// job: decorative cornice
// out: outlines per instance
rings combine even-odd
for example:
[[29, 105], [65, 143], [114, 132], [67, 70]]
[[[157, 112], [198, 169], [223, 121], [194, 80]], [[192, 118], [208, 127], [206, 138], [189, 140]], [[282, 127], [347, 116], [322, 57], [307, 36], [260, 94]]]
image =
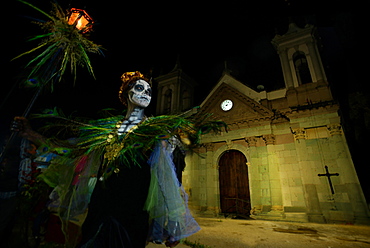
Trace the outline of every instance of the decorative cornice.
[[336, 104], [332, 104], [334, 105], [329, 105], [323, 106], [316, 108], [308, 108], [310, 107], [304, 108], [287, 108], [279, 111], [283, 114], [291, 120], [291, 119], [298, 118], [305, 116], [311, 116], [315, 113], [312, 113], [312, 111], [319, 112], [325, 111], [329, 113], [337, 112], [339, 108], [340, 107]]
[[247, 127], [254, 126], [265, 125], [267, 121], [268, 122], [270, 123], [273, 117], [263, 117], [259, 118], [251, 119], [237, 120], [233, 122], [229, 122], [227, 123], [230, 130], [233, 130], [233, 126], [234, 128], [236, 126], [238, 130], [241, 127]]
[[306, 130], [303, 128], [294, 128], [296, 129], [292, 129], [292, 134], [293, 132], [294, 138], [295, 140], [304, 139], [306, 139]]
[[273, 134], [266, 134], [268, 135], [263, 135], [262, 138], [265, 142], [266, 145], [274, 145], [275, 143], [275, 135]]
[[227, 140], [226, 141], [226, 145], [228, 150], [232, 149], [233, 145], [233, 142], [229, 139]]
[[245, 137], [245, 141], [246, 141], [249, 147], [255, 147], [257, 143], [257, 138], [254, 136], [250, 137]]
[[342, 128], [340, 124], [329, 124], [331, 125], [327, 125], [327, 130], [328, 128], [329, 133], [331, 136], [338, 135], [342, 135], [343, 131], [342, 133]]
[[294, 110], [292, 111], [306, 110], [317, 109], [321, 107], [324, 107], [336, 105], [336, 102], [334, 101], [325, 101], [321, 102], [321, 101], [316, 103], [312, 103], [304, 105], [291, 106], [290, 109]]
[[206, 143], [205, 145], [204, 143], [207, 153], [209, 151], [213, 151], [214, 149], [214, 144], [212, 143]]

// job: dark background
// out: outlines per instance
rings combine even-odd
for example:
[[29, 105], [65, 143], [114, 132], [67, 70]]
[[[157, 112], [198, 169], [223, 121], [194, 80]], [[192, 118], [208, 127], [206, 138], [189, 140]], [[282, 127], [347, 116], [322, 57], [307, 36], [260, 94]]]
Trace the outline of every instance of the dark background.
[[[32, 111], [37, 112], [45, 108], [60, 107], [67, 114], [75, 112], [77, 116], [86, 116], [97, 117], [97, 111], [104, 108], [122, 109], [117, 97], [121, 73], [138, 70], [147, 74], [151, 71], [153, 78], [173, 70], [178, 57], [184, 71], [198, 83], [195, 105], [199, 105], [217, 82], [225, 67], [225, 61], [232, 75], [252, 88], [263, 85], [267, 91], [284, 87], [284, 83], [279, 58], [271, 43], [272, 38], [277, 34], [283, 34], [287, 31], [289, 22], [293, 21], [303, 28], [307, 23], [317, 26], [321, 38], [319, 46], [326, 73], [335, 98], [340, 103], [342, 120], [346, 135], [365, 194], [370, 194], [366, 177], [368, 144], [370, 129], [369, 93], [365, 89], [366, 69], [362, 58], [366, 58], [363, 49], [364, 16], [359, 12], [366, 7], [353, 1], [264, 0], [256, 1], [213, 1], [208, 3], [185, 1], [162, 2], [158, 1], [117, 1], [59, 0], [59, 5], [65, 9], [71, 7], [84, 8], [96, 22], [90, 39], [103, 47], [104, 56], [90, 54], [96, 80], [87, 73], [85, 68], [78, 68], [76, 85], [67, 73], [64, 80], [56, 85], [53, 92], [44, 92], [37, 100]], [[0, 86], [1, 107], [0, 111], [2, 130], [7, 130], [9, 122], [14, 115], [22, 115], [35, 90], [18, 88], [25, 76], [25, 65], [35, 54], [30, 54], [14, 61], [9, 61], [14, 57], [37, 46], [38, 42], [27, 42], [27, 39], [44, 32], [36, 24], [32, 23], [33, 18], [47, 20], [45, 16], [28, 6], [15, 0], [11, 0], [4, 8], [1, 39], [2, 53], [0, 57], [3, 79]], [[48, 13], [51, 9], [50, 0], [28, 0], [34, 5]], [[155, 98], [153, 101], [147, 115], [154, 114]], [[154, 80], [153, 89], [156, 85]]]
[[[220, 77], [226, 63], [233, 76], [253, 88], [263, 84], [267, 90], [282, 88], [284, 84], [279, 58], [271, 43], [272, 38], [277, 34], [284, 34], [287, 30], [290, 19], [302, 27], [308, 23], [318, 26], [322, 37], [322, 55], [329, 75], [333, 66], [341, 67], [338, 62], [339, 53], [343, 54], [343, 49], [355, 49], [354, 26], [356, 17], [349, 2], [329, 1], [289, 1], [279, 0], [245, 1], [221, 1], [208, 4], [200, 2], [176, 1], [171, 4], [154, 1], [108, 1], [67, 0], [58, 2], [62, 8], [75, 7], [85, 9], [96, 22], [90, 39], [103, 47], [104, 56], [90, 54], [96, 77], [96, 81], [87, 73], [85, 68], [78, 68], [76, 86], [67, 74], [63, 83], [57, 85], [53, 93], [45, 93], [36, 104], [62, 107], [68, 111], [75, 110], [94, 113], [98, 109], [108, 107], [121, 107], [116, 94], [120, 84], [119, 78], [123, 72], [138, 70], [144, 73], [151, 71], [154, 77], [168, 73], [174, 67], [178, 56], [184, 72], [195, 79], [199, 85], [195, 105], [199, 105]], [[10, 59], [38, 45], [37, 41], [27, 42], [27, 39], [43, 32], [38, 25], [32, 23], [32, 18], [47, 20], [45, 16], [23, 3], [13, 0], [5, 17], [3, 39], [3, 47], [5, 54], [1, 59], [5, 76], [2, 93], [8, 92], [6, 89], [23, 80], [24, 66], [37, 52], [11, 62]], [[51, 6], [50, 0], [29, 0], [32, 4], [49, 13]], [[348, 61], [342, 56], [339, 60], [343, 63], [354, 63]], [[20, 100], [16, 93], [11, 97]], [[339, 72], [343, 73], [340, 67]]]

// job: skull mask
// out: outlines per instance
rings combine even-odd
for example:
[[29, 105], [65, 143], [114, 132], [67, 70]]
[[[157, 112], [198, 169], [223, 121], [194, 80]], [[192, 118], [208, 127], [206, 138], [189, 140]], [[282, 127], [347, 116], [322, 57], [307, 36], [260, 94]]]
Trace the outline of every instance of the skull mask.
[[152, 91], [150, 85], [145, 81], [141, 79], [140, 79], [138, 80], [137, 80], [133, 87], [128, 91], [128, 95], [129, 103], [139, 107], [145, 108], [150, 104]]

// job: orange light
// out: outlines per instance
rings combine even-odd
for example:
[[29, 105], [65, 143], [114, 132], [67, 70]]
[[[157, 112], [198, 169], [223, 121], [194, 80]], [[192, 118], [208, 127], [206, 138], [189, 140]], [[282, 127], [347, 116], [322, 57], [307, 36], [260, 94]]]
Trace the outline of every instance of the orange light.
[[85, 33], [91, 30], [93, 22], [92, 18], [87, 14], [85, 10], [73, 8], [71, 9], [70, 10], [70, 14], [68, 20], [68, 24], [70, 25], [74, 25], [77, 29], [83, 31], [81, 32]]

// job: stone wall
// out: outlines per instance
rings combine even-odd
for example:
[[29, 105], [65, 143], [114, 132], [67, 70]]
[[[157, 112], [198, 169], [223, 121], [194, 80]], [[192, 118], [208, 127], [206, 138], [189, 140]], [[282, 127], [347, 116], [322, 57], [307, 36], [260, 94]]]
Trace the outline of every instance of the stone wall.
[[[217, 216], [220, 212], [218, 161], [223, 152], [232, 149], [238, 150], [246, 156], [248, 163], [250, 193], [252, 209], [251, 216], [258, 219], [275, 219], [295, 221], [357, 223], [366, 223], [369, 219], [369, 213], [344, 136], [339, 123], [331, 123], [338, 120], [338, 115], [330, 113], [293, 119], [289, 122], [239, 129], [218, 135], [208, 135], [203, 138], [204, 146], [186, 157], [187, 166], [183, 176], [183, 184], [190, 197], [190, 205], [193, 210], [204, 215]], [[339, 173], [339, 176], [332, 176], [331, 178], [335, 193], [332, 195], [327, 176], [319, 177], [318, 174], [325, 173], [325, 164], [329, 169], [330, 173]]]

